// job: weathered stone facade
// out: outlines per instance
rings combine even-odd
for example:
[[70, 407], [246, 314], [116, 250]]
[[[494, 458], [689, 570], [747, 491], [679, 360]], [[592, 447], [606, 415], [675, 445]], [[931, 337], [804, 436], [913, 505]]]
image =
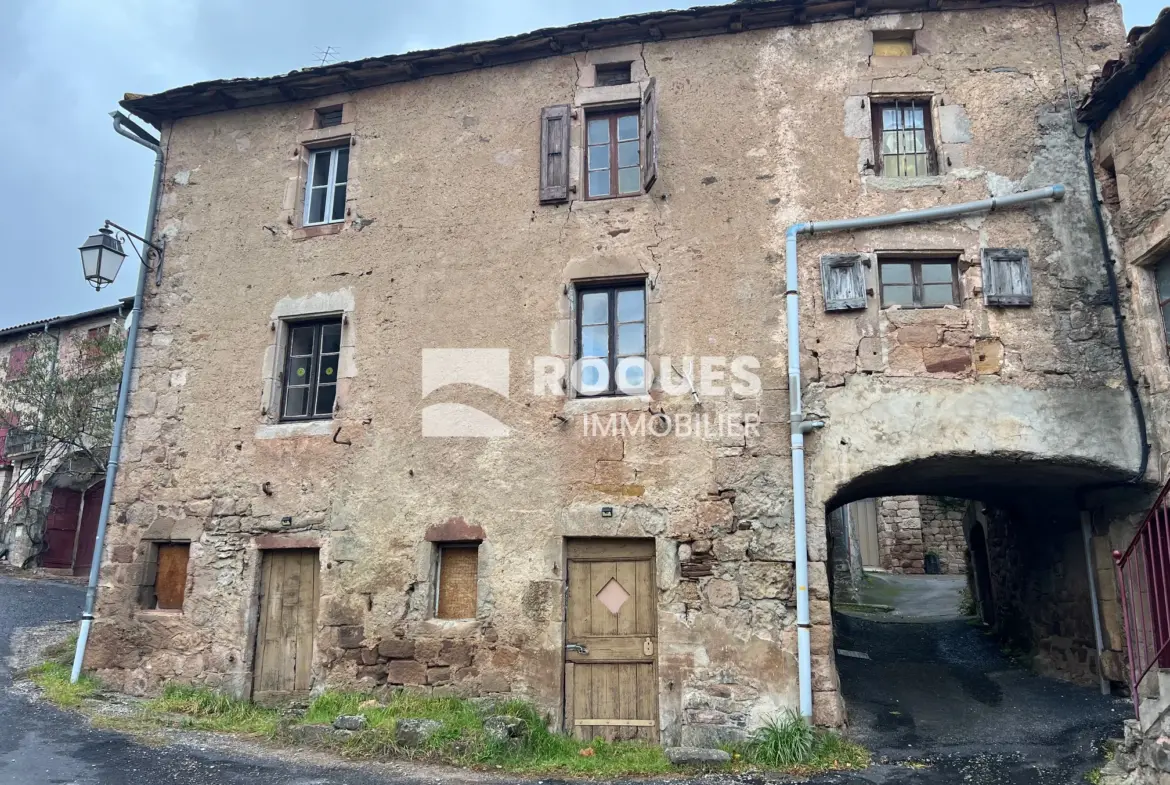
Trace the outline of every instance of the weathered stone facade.
[[[785, 227], [801, 219], [889, 213], [1065, 183], [1066, 200], [943, 222], [800, 240], [806, 410], [828, 426], [808, 439], [808, 512], [815, 719], [837, 725], [844, 719], [833, 661], [824, 512], [837, 502], [892, 492], [976, 495], [989, 484], [1056, 480], [1062, 488], [1136, 469], [1136, 440], [1092, 237], [1081, 151], [1062, 95], [1062, 59], [1048, 6], [877, 15], [674, 40], [648, 21], [638, 43], [559, 54], [543, 42], [544, 57], [439, 75], [254, 107], [219, 87], [238, 107], [179, 108], [201, 91], [127, 101], [161, 126], [168, 160], [157, 229], [168, 238], [165, 280], [148, 293], [89, 666], [111, 685], [141, 693], [169, 680], [196, 681], [244, 695], [251, 691], [260, 555], [275, 544], [319, 548], [321, 597], [313, 661], [314, 687], [398, 685], [459, 694], [508, 693], [533, 700], [559, 723], [563, 708], [565, 537], [653, 537], [656, 549], [658, 715], [663, 739], [691, 744], [738, 736], [797, 699], [793, 522], [782, 277]], [[593, 279], [645, 279], [649, 357], [756, 356], [761, 389], [696, 397], [678, 375], [659, 378], [649, 397], [584, 400], [534, 392], [533, 356], [574, 357], [574, 287]], [[573, 184], [580, 186], [582, 109], [642, 95], [652, 77], [658, 87], [659, 176], [645, 196], [539, 205], [537, 120], [543, 107], [573, 103]], [[843, 251], [872, 254], [893, 249], [955, 253], [961, 304], [935, 309], [881, 308], [876, 264], [866, 272], [872, 293], [863, 310], [824, 313], [819, 256]], [[288, 320], [321, 313], [343, 315], [337, 407], [332, 420], [289, 424], [275, 418], [282, 334]], [[929, 94], [940, 174], [899, 180], [873, 175], [871, 99]], [[476, 619], [433, 619], [435, 546], [425, 532], [456, 517], [482, 530]], [[306, 151], [323, 130], [351, 139], [345, 221], [324, 228], [299, 225]], [[469, 386], [420, 391], [420, 356], [429, 347], [507, 347], [513, 377], [500, 394]], [[1121, 39], [1115, 4], [1057, 2], [1069, 82], [1082, 86]], [[135, 602], [147, 547], [178, 529], [191, 538], [189, 589], [182, 614], [144, 611]], [[984, 306], [979, 261], [983, 247], [1027, 247], [1036, 301], [1029, 309]], [[759, 427], [694, 438], [588, 429], [588, 413], [647, 413], [759, 421]], [[510, 427], [510, 436], [478, 439], [425, 438], [421, 410], [440, 402], [475, 405]], [[913, 30], [918, 52], [909, 58], [871, 57], [873, 29]], [[630, 61], [634, 85], [594, 86], [595, 64]], [[344, 105], [344, 129], [312, 129], [313, 108]]]
[[924, 553], [937, 555], [941, 574], [964, 574], [967, 570], [967, 549], [963, 522], [970, 504], [967, 500], [942, 497], [925, 497], [919, 497], [919, 507], [921, 520]]
[[921, 574], [925, 572], [926, 554], [932, 554], [939, 559], [940, 574], [960, 574], [966, 572], [966, 548], [963, 521], [968, 503], [966, 500], [924, 496], [883, 497], [878, 503], [878, 530], [880, 567], [895, 573]]

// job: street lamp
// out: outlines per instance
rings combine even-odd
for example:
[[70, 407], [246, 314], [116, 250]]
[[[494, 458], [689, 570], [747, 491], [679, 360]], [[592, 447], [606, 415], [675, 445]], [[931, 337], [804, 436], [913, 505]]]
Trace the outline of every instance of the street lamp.
[[[142, 237], [110, 221], [106, 220], [96, 234], [92, 235], [79, 247], [85, 279], [98, 291], [114, 281], [126, 256], [123, 247], [123, 239], [128, 240], [142, 264], [156, 273], [156, 284], [161, 276], [163, 248], [154, 244]], [[147, 257], [144, 258], [130, 238], [137, 239], [147, 247]], [[152, 250], [158, 259], [156, 265], [151, 265], [148, 260]], [[111, 227], [119, 233], [115, 235]]]

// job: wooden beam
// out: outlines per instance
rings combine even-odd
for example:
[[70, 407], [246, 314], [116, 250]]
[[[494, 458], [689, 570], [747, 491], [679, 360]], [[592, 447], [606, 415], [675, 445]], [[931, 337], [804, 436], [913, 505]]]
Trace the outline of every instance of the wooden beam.
[[573, 721], [575, 726], [610, 726], [619, 727], [623, 726], [646, 727], [651, 727], [655, 724], [653, 720], [619, 719], [582, 719]]
[[296, 101], [301, 100], [294, 89], [290, 86], [284, 83], [278, 83], [277, 88], [283, 98], [289, 101]]
[[856, 18], [862, 18], [868, 14], [869, 8], [868, 0], [854, 0], [853, 16]]

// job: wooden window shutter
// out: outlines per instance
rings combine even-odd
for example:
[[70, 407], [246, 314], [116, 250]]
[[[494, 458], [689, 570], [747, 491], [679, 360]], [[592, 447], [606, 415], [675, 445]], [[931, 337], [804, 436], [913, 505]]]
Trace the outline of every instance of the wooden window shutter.
[[436, 614], [437, 618], [472, 619], [477, 616], [478, 586], [478, 546], [441, 546], [439, 555], [440, 559], [439, 567]]
[[569, 167], [570, 127], [571, 109], [569, 105], [563, 104], [543, 108], [541, 115], [541, 138], [540, 151], [541, 163], [540, 186], [540, 200], [541, 204], [564, 202], [569, 200]]
[[866, 308], [867, 302], [864, 266], [869, 266], [869, 257], [864, 254], [852, 254], [837, 253], [822, 255], [821, 260], [822, 281], [825, 311], [836, 311], [860, 309]]
[[155, 594], [158, 609], [173, 610], [181, 610], [184, 602], [189, 554], [189, 543], [160, 543], [157, 547], [157, 559], [155, 585]]
[[13, 380], [19, 378], [23, 375], [29, 359], [34, 353], [33, 349], [24, 345], [16, 345], [10, 352], [7, 369], [7, 380]]
[[1011, 306], [1028, 306], [1033, 304], [1032, 283], [1027, 249], [1017, 248], [983, 248], [982, 253], [982, 271], [984, 303], [988, 305]]
[[659, 139], [659, 132], [657, 122], [657, 111], [656, 80], [652, 76], [645, 90], [641, 106], [640, 128], [644, 142], [642, 148], [642, 183], [644, 192], [648, 192], [656, 180]]

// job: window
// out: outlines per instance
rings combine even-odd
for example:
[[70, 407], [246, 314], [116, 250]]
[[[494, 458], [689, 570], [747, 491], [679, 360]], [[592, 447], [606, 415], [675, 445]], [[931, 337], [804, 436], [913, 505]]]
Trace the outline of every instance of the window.
[[109, 334], [109, 327], [108, 324], [88, 329], [82, 345], [82, 353], [85, 360], [96, 360], [100, 358], [101, 354], [101, 343]]
[[599, 64], [595, 66], [595, 86], [605, 86], [627, 84], [631, 83], [631, 62]]
[[17, 345], [12, 348], [9, 355], [7, 367], [7, 380], [12, 380], [20, 378], [24, 375], [28, 361], [34, 353], [34, 348], [29, 346]]
[[872, 52], [874, 56], [909, 56], [914, 54], [914, 31], [900, 31], [874, 31]]
[[477, 614], [478, 586], [478, 544], [439, 545], [437, 572], [437, 582], [435, 617], [447, 619], [474, 619]]
[[933, 143], [929, 100], [897, 100], [889, 102], [872, 102], [877, 163], [877, 174], [890, 177], [917, 177], [935, 174]]
[[322, 108], [316, 110], [317, 128], [326, 128], [341, 125], [343, 121], [343, 107], [340, 105]]
[[343, 221], [345, 214], [346, 188], [348, 175], [349, 149], [348, 144], [340, 147], [310, 150], [310, 157], [304, 204], [304, 225], [310, 225]]
[[638, 280], [599, 285], [578, 286], [577, 372], [574, 381], [575, 390], [584, 395], [644, 394], [647, 390], [645, 280]]
[[639, 109], [627, 109], [603, 113], [591, 113], [587, 116], [586, 199], [593, 199], [640, 194], [642, 190], [639, 123]]
[[1164, 329], [1168, 344], [1170, 344], [1170, 258], [1164, 258], [1155, 266], [1155, 276], [1157, 288], [1157, 299], [1162, 318]]
[[341, 340], [341, 318], [306, 322], [289, 323], [283, 388], [281, 421], [291, 421], [332, 417], [336, 393]]
[[141, 605], [147, 609], [170, 610], [182, 610], [185, 594], [190, 544], [185, 542], [158, 542], [150, 545], [141, 591]]
[[959, 304], [957, 262], [953, 259], [925, 258], [912, 258], [886, 259], [879, 259], [882, 307], [898, 305], [904, 308], [925, 308]]

